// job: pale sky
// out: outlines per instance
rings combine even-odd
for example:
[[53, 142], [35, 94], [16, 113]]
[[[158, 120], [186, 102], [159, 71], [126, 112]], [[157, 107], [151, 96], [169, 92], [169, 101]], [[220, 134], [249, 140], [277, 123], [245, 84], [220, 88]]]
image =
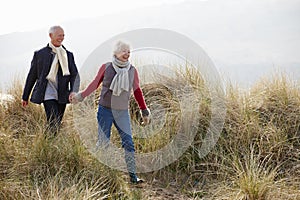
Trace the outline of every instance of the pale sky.
[[164, 4], [173, 4], [183, 2], [186, 0], [111, 0], [53, 0], [49, 1], [37, 0], [8, 0], [1, 3], [0, 12], [1, 23], [0, 30], [0, 35], [1, 35], [13, 32], [37, 30], [38, 29], [51, 26], [56, 24], [60, 24], [63, 22], [74, 19], [102, 16], [106, 14], [115, 13], [126, 10], [136, 9], [135, 8], [159, 5]]

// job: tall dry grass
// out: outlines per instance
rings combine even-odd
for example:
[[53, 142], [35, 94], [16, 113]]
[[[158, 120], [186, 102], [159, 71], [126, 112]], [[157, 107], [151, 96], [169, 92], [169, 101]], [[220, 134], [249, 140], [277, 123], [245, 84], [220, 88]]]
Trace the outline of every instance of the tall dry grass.
[[296, 199], [300, 198], [299, 182], [300, 144], [300, 100], [299, 85], [293, 82], [288, 80], [287, 76], [278, 74], [268, 79], [264, 79], [257, 83], [250, 92], [242, 93], [238, 89], [231, 86], [227, 87], [226, 100], [227, 110], [227, 114], [223, 130], [219, 139], [218, 143], [212, 152], [205, 158], [197, 162], [195, 169], [205, 175], [207, 179], [212, 181], [217, 180], [212, 188], [211, 193], [213, 199], [245, 199], [249, 200], [260, 199]]
[[50, 133], [47, 132], [44, 112], [41, 106], [30, 103], [27, 108], [22, 108], [20, 99], [22, 92], [22, 85], [19, 81], [15, 81], [9, 92], [13, 96], [13, 100], [5, 103], [1, 104], [0, 161], [0, 199], [117, 199], [115, 198], [125, 199], [130, 197], [126, 180], [121, 173], [106, 167], [91, 155], [82, 144], [82, 143], [73, 124], [72, 113], [68, 106], [64, 119], [60, 133], [57, 137], [49, 137]]
[[[152, 123], [146, 127], [140, 126], [141, 121], [138, 107], [134, 100], [130, 101], [135, 145], [138, 153], [153, 152], [163, 147], [174, 139], [183, 122], [197, 119], [197, 127], [183, 126], [187, 136], [196, 131], [193, 143], [178, 160], [160, 170], [154, 172], [141, 174], [147, 181], [149, 185], [155, 184], [158, 180], [162, 187], [173, 187], [191, 199], [239, 199], [243, 200], [266, 199], [300, 199], [300, 96], [299, 85], [289, 80], [287, 76], [279, 74], [268, 79], [261, 80], [249, 91], [243, 92], [229, 84], [226, 88], [226, 94], [223, 98], [227, 112], [223, 129], [216, 145], [208, 155], [202, 158], [198, 156], [199, 150], [203, 144], [212, 116], [211, 105], [211, 97], [207, 87], [199, 73], [188, 67], [175, 78], [160, 77], [158, 83], [143, 85], [143, 90], [147, 104], [152, 112]], [[15, 99], [0, 105], [0, 118], [1, 122], [0, 133], [0, 199], [143, 199], [143, 193], [131, 189], [127, 182], [127, 174], [111, 169], [100, 162], [90, 153], [83, 142], [82, 137], [87, 137], [88, 142], [93, 146], [97, 136], [96, 112], [98, 91], [95, 96], [87, 99], [75, 109], [76, 119], [74, 119], [74, 107], [68, 106], [59, 135], [54, 138], [46, 137], [45, 118], [42, 106], [30, 104], [28, 108], [22, 108], [20, 100], [22, 89], [22, 85], [17, 79], [9, 92]], [[120, 138], [114, 129], [111, 140], [120, 148]], [[86, 136], [77, 131], [81, 128], [86, 131]], [[193, 100], [181, 102], [192, 97]], [[197, 94], [191, 95], [187, 90]]]

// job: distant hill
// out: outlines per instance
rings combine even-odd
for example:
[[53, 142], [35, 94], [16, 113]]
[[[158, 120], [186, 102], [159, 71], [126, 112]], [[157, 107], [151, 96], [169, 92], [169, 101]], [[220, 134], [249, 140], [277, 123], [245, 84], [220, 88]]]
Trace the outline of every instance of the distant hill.
[[[214, 61], [221, 74], [235, 82], [246, 86], [250, 85], [264, 75], [269, 75], [272, 70], [280, 68], [292, 74], [295, 79], [300, 79], [300, 29], [296, 19], [300, 17], [300, 9], [293, 0], [286, 5], [279, 1], [273, 4], [265, 2], [253, 3], [251, 1], [240, 3], [236, 1], [228, 1], [224, 2], [216, 0], [203, 2], [190, 0], [185, 2], [172, 5], [154, 6], [141, 9], [128, 11], [96, 18], [69, 21], [62, 24], [66, 33], [64, 45], [75, 54], [75, 60], [79, 68], [85, 71], [88, 66], [82, 66], [85, 60], [91, 52], [103, 42], [117, 34], [139, 28], [160, 28], [172, 30], [185, 35], [198, 43]], [[0, 73], [1, 87], [8, 86], [15, 75], [26, 77], [34, 51], [46, 45], [49, 40], [46, 28], [31, 32], [22, 32], [0, 35]]]

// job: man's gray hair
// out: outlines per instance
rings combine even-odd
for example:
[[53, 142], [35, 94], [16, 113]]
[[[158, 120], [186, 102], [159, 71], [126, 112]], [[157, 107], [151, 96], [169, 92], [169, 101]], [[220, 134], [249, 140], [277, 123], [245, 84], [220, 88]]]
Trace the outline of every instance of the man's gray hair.
[[124, 50], [130, 50], [130, 44], [123, 41], [117, 41], [114, 46], [113, 50], [113, 54], [116, 55], [118, 53], [122, 52]]
[[51, 33], [53, 33], [58, 29], [62, 29], [62, 30], [64, 29], [60, 26], [57, 25], [55, 26], [50, 27], [49, 31], [49, 35]]

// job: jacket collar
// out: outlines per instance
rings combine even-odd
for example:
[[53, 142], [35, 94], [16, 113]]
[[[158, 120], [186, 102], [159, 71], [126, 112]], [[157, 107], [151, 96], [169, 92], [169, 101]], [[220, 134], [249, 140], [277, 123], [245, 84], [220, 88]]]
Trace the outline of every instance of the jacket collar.
[[[46, 46], [49, 50], [53, 50], [52, 49], [49, 45], [49, 42]], [[67, 52], [67, 49], [62, 45], [62, 46]]]

